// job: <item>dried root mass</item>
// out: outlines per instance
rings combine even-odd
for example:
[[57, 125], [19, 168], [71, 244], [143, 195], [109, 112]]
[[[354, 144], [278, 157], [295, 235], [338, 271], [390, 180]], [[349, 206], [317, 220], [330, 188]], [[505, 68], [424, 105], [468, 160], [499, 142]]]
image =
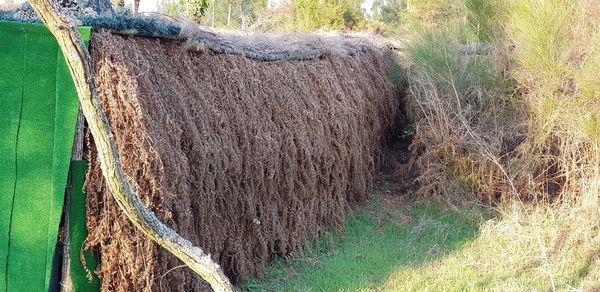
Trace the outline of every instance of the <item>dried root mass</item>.
[[[211, 255], [234, 281], [242, 281], [262, 272], [269, 258], [296, 250], [326, 227], [341, 227], [347, 206], [367, 199], [380, 160], [385, 133], [396, 120], [399, 106], [399, 92], [386, 75], [392, 61], [391, 52], [372, 47], [352, 56], [330, 56], [308, 61], [285, 60], [266, 62], [235, 55], [190, 52], [177, 41], [116, 35], [104, 32], [95, 34], [91, 42], [92, 55], [103, 105], [113, 128], [127, 178], [143, 201], [161, 220]], [[101, 265], [98, 269], [103, 291], [197, 291], [209, 288], [175, 258], [148, 240], [130, 224], [114, 202], [104, 184], [91, 137], [87, 154], [91, 162], [87, 177], [89, 248], [98, 248], [101, 253]]]

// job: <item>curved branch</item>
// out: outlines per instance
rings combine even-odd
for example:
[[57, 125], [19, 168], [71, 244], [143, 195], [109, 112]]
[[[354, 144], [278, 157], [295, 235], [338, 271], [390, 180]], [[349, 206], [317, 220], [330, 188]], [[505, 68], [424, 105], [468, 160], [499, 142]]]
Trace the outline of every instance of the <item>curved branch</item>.
[[200, 249], [161, 222], [154, 214], [144, 206], [125, 178], [111, 128], [101, 105], [96, 87], [89, 54], [84, 46], [79, 33], [58, 11], [51, 0], [29, 0], [31, 5], [57, 40], [62, 51], [74, 81], [83, 112], [96, 145], [102, 171], [109, 189], [119, 206], [132, 223], [146, 235], [180, 259], [206, 281], [210, 284], [215, 291], [233, 291], [232, 286], [220, 267], [207, 255]]

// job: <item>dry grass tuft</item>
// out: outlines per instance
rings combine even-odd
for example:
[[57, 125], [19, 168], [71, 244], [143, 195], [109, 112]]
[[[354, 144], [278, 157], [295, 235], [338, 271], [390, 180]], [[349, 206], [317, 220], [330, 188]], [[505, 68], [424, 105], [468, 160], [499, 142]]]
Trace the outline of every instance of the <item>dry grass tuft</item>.
[[212, 31], [208, 28], [200, 26], [192, 22], [181, 22], [180, 38], [186, 40], [184, 46], [190, 50], [205, 51], [209, 50], [216, 53], [235, 54], [259, 60], [269, 61], [280, 60], [312, 60], [330, 56], [344, 57], [357, 55], [371, 50], [375, 47], [384, 50], [391, 50], [391, 45], [388, 40], [378, 35], [366, 33], [341, 34], [336, 32], [323, 32], [303, 33], [299, 32], [289, 33], [277, 33], [257, 32], [251, 33], [227, 30], [221, 30], [217, 32]]
[[409, 90], [407, 107], [415, 123], [414, 129], [415, 135], [411, 146], [414, 156], [410, 164], [419, 167], [418, 193], [424, 196], [442, 198], [450, 200], [474, 200], [483, 195], [485, 200], [495, 200], [505, 195], [513, 196], [517, 187], [512, 183], [514, 174], [507, 163], [508, 158], [513, 156], [517, 146], [523, 140], [526, 133], [525, 128], [521, 125], [522, 113], [515, 109], [516, 97], [511, 95], [510, 82], [491, 57], [486, 55], [469, 55], [458, 52], [455, 45], [444, 35], [425, 35], [422, 40], [409, 48], [411, 64], [408, 70]]

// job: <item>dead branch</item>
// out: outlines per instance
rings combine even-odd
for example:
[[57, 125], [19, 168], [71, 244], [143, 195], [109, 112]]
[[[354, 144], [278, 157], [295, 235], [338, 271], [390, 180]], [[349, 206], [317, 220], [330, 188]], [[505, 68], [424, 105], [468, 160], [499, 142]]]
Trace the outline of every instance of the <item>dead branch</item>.
[[63, 53], [74, 81], [83, 112], [95, 142], [102, 171], [109, 189], [119, 206], [131, 222], [146, 235], [180, 259], [206, 281], [217, 291], [232, 291], [232, 286], [220, 267], [207, 255], [200, 249], [161, 222], [154, 214], [144, 206], [124, 176], [119, 154], [117, 150], [112, 131], [101, 105], [96, 87], [89, 54], [85, 47], [78, 32], [58, 10], [52, 0], [29, 0], [30, 4], [36, 11], [44, 23], [55, 37]]

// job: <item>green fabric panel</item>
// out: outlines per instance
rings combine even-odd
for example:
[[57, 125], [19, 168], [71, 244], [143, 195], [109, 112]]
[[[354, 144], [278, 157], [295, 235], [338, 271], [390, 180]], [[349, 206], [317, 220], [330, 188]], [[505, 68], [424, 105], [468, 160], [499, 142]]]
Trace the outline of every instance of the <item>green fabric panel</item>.
[[87, 161], [81, 160], [79, 161], [73, 161], [71, 165], [72, 188], [71, 205], [69, 206], [70, 214], [70, 224], [69, 228], [70, 234], [70, 254], [71, 264], [70, 268], [72, 285], [74, 291], [79, 292], [94, 292], [99, 291], [99, 280], [93, 272], [98, 263], [98, 255], [88, 251], [83, 252], [87, 269], [91, 272], [92, 282], [88, 281], [87, 272], [82, 263], [81, 254], [84, 242], [88, 234], [86, 223], [86, 199], [83, 187], [85, 180], [85, 174], [87, 166]]
[[[79, 105], [79, 101], [77, 95], [69, 70], [62, 53], [59, 49], [56, 55], [56, 95], [55, 110], [53, 166], [52, 197], [50, 201], [50, 217], [47, 231], [48, 235], [47, 248], [48, 251], [53, 250], [57, 242], [57, 233], [63, 209], [65, 189], [65, 183], [67, 179], [69, 167]], [[88, 28], [80, 28], [79, 30], [87, 46], [91, 30]], [[46, 286], [48, 286], [50, 281], [51, 269], [46, 269]], [[51, 264], [53, 257], [53, 253], [47, 253], [47, 262]]]
[[[52, 261], [55, 250], [71, 152], [78, 105], [78, 101], [71, 78], [55, 39], [43, 25], [8, 22], [0, 22], [0, 48], [0, 58], [3, 62], [0, 67], [1, 74], [9, 76], [11, 85], [20, 84], [19, 102], [10, 102], [16, 99], [0, 88], [0, 100], [4, 106], [0, 110], [0, 116], [18, 111], [16, 140], [11, 143], [16, 146], [13, 152], [13, 169], [2, 169], [1, 176], [9, 178], [11, 172], [17, 175], [12, 184], [14, 191], [10, 192], [10, 181], [3, 179], [0, 188], [9, 190], [0, 194], [2, 202], [9, 202], [0, 206], [2, 213], [0, 235], [5, 241], [8, 233], [8, 243], [4, 251], [7, 255], [1, 260], [4, 267], [0, 272], [0, 278], [3, 278], [0, 290], [17, 291], [47, 291], [52, 267]], [[10, 140], [11, 129], [2, 129], [0, 135]], [[22, 39], [22, 45], [17, 48], [11, 40]], [[9, 153], [10, 149], [3, 149], [1, 153]], [[18, 66], [14, 64], [18, 59], [22, 65]], [[20, 70], [21, 74], [13, 74]]]
[[0, 102], [2, 110], [0, 112], [0, 227], [0, 291], [4, 291], [7, 285], [5, 272], [8, 258], [9, 230], [16, 177], [16, 140], [20, 117], [24, 61], [25, 41], [25, 34], [18, 33], [20, 25], [13, 23], [0, 26], [0, 68], [11, 68], [9, 69], [0, 69]]
[[24, 82], [22, 111], [17, 143], [17, 181], [14, 198], [9, 252], [8, 291], [24, 290], [27, 286], [29, 291], [46, 291], [45, 278], [47, 266], [47, 244], [48, 238], [47, 229], [49, 224], [52, 187], [52, 174], [55, 106], [56, 56], [58, 50], [50, 36], [44, 37], [38, 26], [24, 25], [26, 37], [25, 65], [26, 75]]

